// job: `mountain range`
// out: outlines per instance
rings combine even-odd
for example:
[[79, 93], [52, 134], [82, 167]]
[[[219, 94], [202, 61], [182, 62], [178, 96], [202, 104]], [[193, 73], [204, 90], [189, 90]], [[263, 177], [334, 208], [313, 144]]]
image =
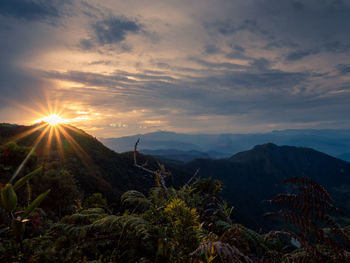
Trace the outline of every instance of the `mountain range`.
[[[183, 161], [170, 161], [163, 157], [161, 161], [172, 174], [167, 180], [167, 185], [177, 187], [183, 185], [194, 173], [199, 167], [200, 171], [197, 177], [218, 179], [223, 182], [224, 188], [221, 196], [235, 207], [233, 214], [233, 219], [254, 229], [276, 229], [277, 225], [281, 226], [284, 222], [278, 222], [265, 218], [263, 214], [274, 209], [265, 201], [271, 199], [279, 193], [293, 190], [282, 184], [283, 179], [296, 176], [302, 177], [306, 176], [323, 185], [333, 197], [337, 205], [350, 216], [350, 206], [348, 202], [350, 198], [350, 163], [344, 161], [310, 148], [291, 146], [278, 146], [273, 143], [265, 143], [253, 147], [249, 150], [242, 151], [226, 158], [212, 159], [207, 155], [201, 155], [199, 159], [189, 160], [200, 153], [188, 149], [189, 156], [183, 156]], [[154, 177], [135, 167], [132, 152], [117, 153], [105, 146], [94, 137], [77, 128], [65, 125], [64, 130], [75, 143], [61, 135], [64, 160], [60, 157], [59, 146], [54, 135], [50, 147], [50, 153], [46, 152], [49, 135], [44, 136], [36, 151], [39, 161], [46, 162], [58, 162], [74, 176], [82, 193], [89, 194], [96, 192], [100, 192], [112, 202], [118, 202], [120, 196], [124, 191], [133, 189], [145, 192], [154, 185]], [[35, 126], [0, 124], [0, 146], [5, 144], [22, 134], [32, 130]], [[31, 146], [43, 130], [39, 129], [34, 132], [22, 138], [16, 140], [17, 145]], [[140, 164], [147, 163], [147, 167], [154, 169], [158, 168], [157, 158], [147, 155], [139, 154], [138, 158]], [[157, 138], [168, 146], [171, 139], [168, 135], [178, 138], [177, 134], [170, 134], [161, 132]], [[142, 137], [140, 147], [144, 147], [155, 143], [155, 133], [148, 137]], [[7, 179], [6, 171], [14, 171], [16, 167], [5, 168], [2, 172], [0, 168], [0, 183], [5, 183]], [[186, 142], [188, 147], [201, 143], [206, 134], [199, 138], [189, 134], [187, 138], [194, 138], [193, 143]], [[133, 149], [135, 136], [127, 138], [130, 145], [127, 150]], [[154, 150], [147, 153], [160, 156], [164, 153], [160, 150]], [[173, 156], [181, 156], [181, 152], [174, 151]], [[75, 144], [79, 145], [81, 153], [77, 153]], [[350, 223], [350, 219], [343, 218], [347, 223]], [[3, 160], [0, 152], [0, 165]], [[204, 143], [213, 145], [213, 141]], [[172, 145], [179, 145], [174, 141]]]
[[[99, 138], [103, 143], [117, 152], [123, 152], [131, 150], [137, 138], [141, 138], [140, 151], [148, 154], [185, 161], [190, 159], [201, 158], [206, 155], [214, 159], [229, 157], [236, 153], [252, 148], [256, 145], [271, 142], [280, 145], [285, 145], [307, 147], [315, 149], [346, 161], [350, 161], [350, 130], [321, 130], [306, 129], [302, 130], [290, 130], [274, 131], [266, 133], [238, 134], [185, 134], [163, 131], [116, 138]], [[187, 155], [187, 159], [182, 157]]]

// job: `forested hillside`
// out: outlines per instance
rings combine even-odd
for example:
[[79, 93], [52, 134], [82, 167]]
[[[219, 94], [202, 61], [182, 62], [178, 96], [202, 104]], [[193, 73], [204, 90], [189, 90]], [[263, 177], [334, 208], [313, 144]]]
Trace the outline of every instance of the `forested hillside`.
[[347, 200], [350, 198], [350, 164], [346, 162], [317, 151], [308, 148], [284, 146], [278, 146], [271, 143], [257, 146], [250, 150], [239, 153], [228, 159], [215, 160], [205, 159], [199, 159], [186, 164], [187, 170], [194, 171], [199, 168], [201, 169], [200, 175], [204, 177], [211, 177], [221, 180], [225, 185], [223, 195], [226, 199], [232, 201], [236, 208], [237, 213], [237, 217], [244, 221], [251, 227], [258, 229], [262, 227], [275, 227], [275, 223], [265, 219], [262, 215], [271, 207], [263, 200], [268, 200], [277, 194], [289, 190], [281, 182], [287, 178], [296, 176], [301, 177], [309, 177], [323, 185], [331, 193], [337, 204], [350, 215], [350, 206]]
[[[347, 211], [350, 164], [310, 149], [265, 144], [222, 160], [199, 159], [186, 164], [178, 162], [160, 163], [152, 157], [140, 155], [137, 151], [126, 153], [118, 154], [108, 149], [95, 138], [72, 126], [62, 125], [58, 134], [42, 133], [44, 128], [38, 124], [32, 127], [2, 124], [0, 128], [0, 180], [1, 185], [0, 232], [0, 262], [199, 262], [336, 262], [349, 260], [349, 220], [340, 211]], [[24, 164], [23, 169], [17, 174], [17, 168]]]
[[[129, 189], [134, 189], [145, 192], [153, 185], [153, 180], [146, 174], [142, 171], [134, 167], [132, 154], [118, 154], [106, 147], [95, 138], [81, 130], [69, 125], [61, 126], [62, 130], [58, 138], [53, 135], [49, 143], [49, 132], [46, 133], [37, 147], [35, 157], [37, 163], [44, 163], [48, 166], [53, 165], [71, 173], [77, 182], [77, 186], [82, 192], [90, 194], [96, 192], [103, 192], [110, 200], [117, 200], [123, 192]], [[7, 159], [11, 159], [11, 163], [3, 170], [0, 179], [3, 182], [15, 170], [25, 157], [25, 153], [29, 153], [29, 147], [33, 145], [35, 141], [40, 135], [44, 128], [40, 128], [39, 124], [32, 126], [26, 126], [6, 124], [0, 124], [0, 140], [4, 145], [1, 150], [11, 154], [19, 146], [23, 155], [17, 157], [8, 156]], [[173, 170], [172, 177], [166, 179], [175, 184], [183, 184], [189, 175], [172, 167], [168, 167]], [[154, 168], [157, 167], [157, 161], [151, 157], [140, 156], [140, 162], [144, 162], [147, 160], [149, 166]], [[131, 152], [133, 149], [133, 143], [130, 147]], [[15, 143], [5, 144], [8, 142], [13, 142]], [[7, 177], [3, 175], [7, 173]]]

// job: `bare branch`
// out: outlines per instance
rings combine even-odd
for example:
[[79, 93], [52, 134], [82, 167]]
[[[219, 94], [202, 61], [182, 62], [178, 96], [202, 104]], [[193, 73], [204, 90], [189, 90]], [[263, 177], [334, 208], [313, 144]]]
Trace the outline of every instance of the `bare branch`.
[[136, 156], [137, 152], [137, 147], [140, 141], [140, 139], [139, 137], [134, 146], [134, 165], [137, 166]]
[[161, 184], [164, 189], [167, 190], [167, 188], [165, 182], [165, 177], [171, 175], [171, 173], [166, 171], [164, 165], [158, 163], [158, 165], [160, 169], [154, 171], [149, 169], [145, 167], [147, 164], [147, 160], [144, 165], [139, 165], [137, 162], [137, 147], [140, 141], [140, 137], [136, 142], [134, 148], [134, 166], [148, 173], [152, 174], [156, 177], [158, 176]]
[[196, 176], [197, 178], [198, 173], [199, 175], [200, 168], [198, 168], [194, 174], [186, 183], [183, 187], [184, 190], [185, 188], [186, 190], [187, 186], [189, 186], [192, 181]]

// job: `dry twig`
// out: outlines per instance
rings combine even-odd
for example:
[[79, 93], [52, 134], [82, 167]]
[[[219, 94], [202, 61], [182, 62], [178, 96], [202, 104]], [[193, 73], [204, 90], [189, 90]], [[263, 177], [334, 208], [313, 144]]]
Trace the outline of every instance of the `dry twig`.
[[189, 186], [191, 182], [192, 182], [194, 178], [196, 178], [199, 173], [200, 169], [199, 167], [194, 174], [186, 183], [183, 187], [183, 189], [186, 189], [188, 185]]
[[170, 172], [166, 171], [164, 165], [163, 165], [158, 162], [159, 170], [153, 170], [146, 168], [147, 162], [145, 164], [141, 165], [140, 166], [137, 162], [137, 147], [140, 141], [140, 137], [135, 144], [134, 149], [134, 166], [148, 173], [152, 174], [157, 178], [159, 178], [160, 183], [165, 190], [167, 190], [167, 188], [165, 182], [165, 178], [171, 174]]

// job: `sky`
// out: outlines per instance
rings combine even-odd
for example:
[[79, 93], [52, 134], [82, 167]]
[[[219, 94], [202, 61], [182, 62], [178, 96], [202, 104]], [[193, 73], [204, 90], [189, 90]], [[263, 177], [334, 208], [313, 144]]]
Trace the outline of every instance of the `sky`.
[[287, 129], [350, 129], [350, 0], [209, 0], [95, 0], [0, 0], [0, 122], [31, 124], [49, 113], [59, 113], [72, 124], [98, 137], [115, 137], [164, 130], [187, 133], [251, 133]]

